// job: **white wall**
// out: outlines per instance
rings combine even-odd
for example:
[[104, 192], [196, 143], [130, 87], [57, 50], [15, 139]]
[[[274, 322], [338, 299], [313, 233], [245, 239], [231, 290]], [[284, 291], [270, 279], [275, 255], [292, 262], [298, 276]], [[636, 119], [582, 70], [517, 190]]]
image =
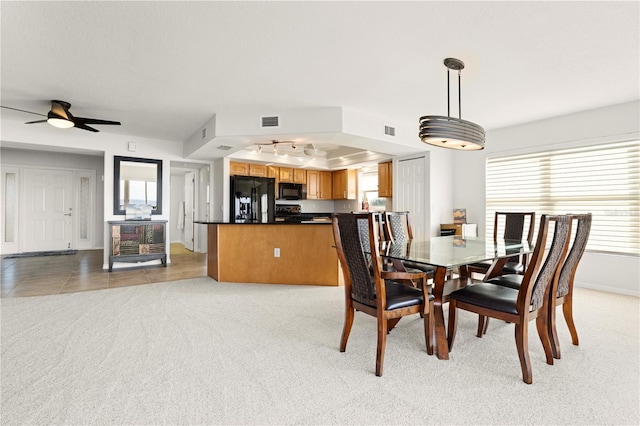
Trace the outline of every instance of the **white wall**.
[[[640, 137], [640, 101], [630, 102], [495, 130], [488, 131], [485, 150], [477, 152], [455, 152], [454, 157], [453, 188], [453, 202], [456, 207], [467, 207], [468, 222], [478, 222], [478, 235], [485, 236], [485, 170], [486, 158], [490, 157], [597, 144]], [[631, 256], [608, 255], [593, 253], [585, 253], [576, 274], [576, 286], [584, 287], [640, 296], [640, 258]]]

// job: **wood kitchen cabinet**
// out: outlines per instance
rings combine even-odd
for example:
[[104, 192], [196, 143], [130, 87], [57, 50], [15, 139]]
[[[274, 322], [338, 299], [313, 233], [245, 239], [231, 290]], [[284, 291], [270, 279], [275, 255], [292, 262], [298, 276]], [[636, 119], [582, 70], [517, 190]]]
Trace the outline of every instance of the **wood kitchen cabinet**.
[[249, 164], [247, 163], [234, 162], [230, 162], [230, 175], [238, 175], [249, 176]]
[[307, 173], [307, 198], [311, 199], [328, 200], [332, 199], [332, 173], [328, 171], [308, 170]]
[[303, 184], [307, 184], [307, 170], [294, 168], [293, 171], [293, 182], [296, 183]]
[[275, 178], [277, 183], [279, 180], [279, 167], [275, 166], [267, 166], [267, 177]]
[[282, 182], [293, 182], [294, 178], [293, 173], [293, 168], [284, 167], [280, 167], [279, 170], [279, 181]]
[[355, 169], [344, 169], [342, 170], [333, 171], [332, 176], [332, 199], [357, 199], [356, 187], [357, 181]]
[[258, 177], [267, 177], [267, 166], [262, 164], [256, 164], [250, 163], [249, 166], [249, 176]]
[[378, 165], [378, 197], [392, 197], [392, 161], [380, 163]]

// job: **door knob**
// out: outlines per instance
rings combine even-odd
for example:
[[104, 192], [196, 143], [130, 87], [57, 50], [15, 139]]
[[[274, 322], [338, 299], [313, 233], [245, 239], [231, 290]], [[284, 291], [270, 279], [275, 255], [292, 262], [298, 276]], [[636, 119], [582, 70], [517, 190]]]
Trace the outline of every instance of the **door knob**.
[[72, 216], [72, 214], [70, 213], [68, 213], [63, 215], [67, 216]]

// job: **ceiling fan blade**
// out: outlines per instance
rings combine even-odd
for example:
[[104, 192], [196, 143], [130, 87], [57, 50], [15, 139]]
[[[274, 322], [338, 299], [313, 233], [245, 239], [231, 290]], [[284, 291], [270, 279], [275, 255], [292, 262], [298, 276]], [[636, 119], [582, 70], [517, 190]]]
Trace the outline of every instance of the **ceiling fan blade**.
[[100, 131], [96, 129], [86, 125], [82, 123], [75, 122], [75, 127], [80, 129], [87, 130], [93, 132], [98, 132]]
[[36, 121], [32, 121], [24, 123], [25, 124], [30, 124], [41, 123], [45, 123], [48, 121], [46, 120], [38, 120]]
[[118, 121], [114, 121], [97, 119], [80, 117], [74, 117], [73, 121], [77, 123], [84, 124], [90, 124], [111, 125], [120, 125], [122, 124]]
[[2, 108], [16, 111], [23, 112], [46, 117], [46, 114], [35, 113], [35, 112], [20, 109], [4, 106], [0, 106], [0, 108]]
[[57, 116], [67, 120], [71, 119], [70, 114], [65, 106], [70, 106], [70, 104], [66, 103], [60, 103], [57, 101], [52, 101], [52, 105], [51, 112]]

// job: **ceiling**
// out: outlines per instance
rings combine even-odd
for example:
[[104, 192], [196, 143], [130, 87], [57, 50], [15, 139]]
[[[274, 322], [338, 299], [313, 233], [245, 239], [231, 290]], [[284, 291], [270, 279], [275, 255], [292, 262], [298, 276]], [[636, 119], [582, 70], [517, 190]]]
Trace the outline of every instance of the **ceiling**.
[[[445, 57], [457, 57], [467, 64], [462, 73], [462, 118], [478, 123], [489, 130], [555, 116], [640, 99], [640, 2], [245, 2], [2, 2], [1, 7], [1, 105], [47, 114], [52, 98], [69, 101], [73, 115], [121, 121], [121, 126], [96, 126], [100, 131], [184, 143], [216, 115], [253, 112], [260, 114], [311, 108], [341, 108], [366, 114], [411, 129], [409, 147], [424, 150], [416, 135], [420, 115], [447, 115]], [[346, 132], [339, 132], [326, 141], [310, 139], [309, 135], [281, 135], [286, 138], [317, 143], [326, 152], [350, 146], [362, 152], [363, 140], [358, 143]], [[247, 150], [237, 153], [247, 156], [257, 142], [270, 142], [274, 135], [256, 135], [235, 138]], [[2, 119], [32, 121], [36, 116], [2, 109]], [[454, 78], [452, 85], [452, 115], [457, 116], [457, 90]], [[394, 153], [392, 142], [384, 154]], [[220, 139], [209, 142], [220, 146]]]

